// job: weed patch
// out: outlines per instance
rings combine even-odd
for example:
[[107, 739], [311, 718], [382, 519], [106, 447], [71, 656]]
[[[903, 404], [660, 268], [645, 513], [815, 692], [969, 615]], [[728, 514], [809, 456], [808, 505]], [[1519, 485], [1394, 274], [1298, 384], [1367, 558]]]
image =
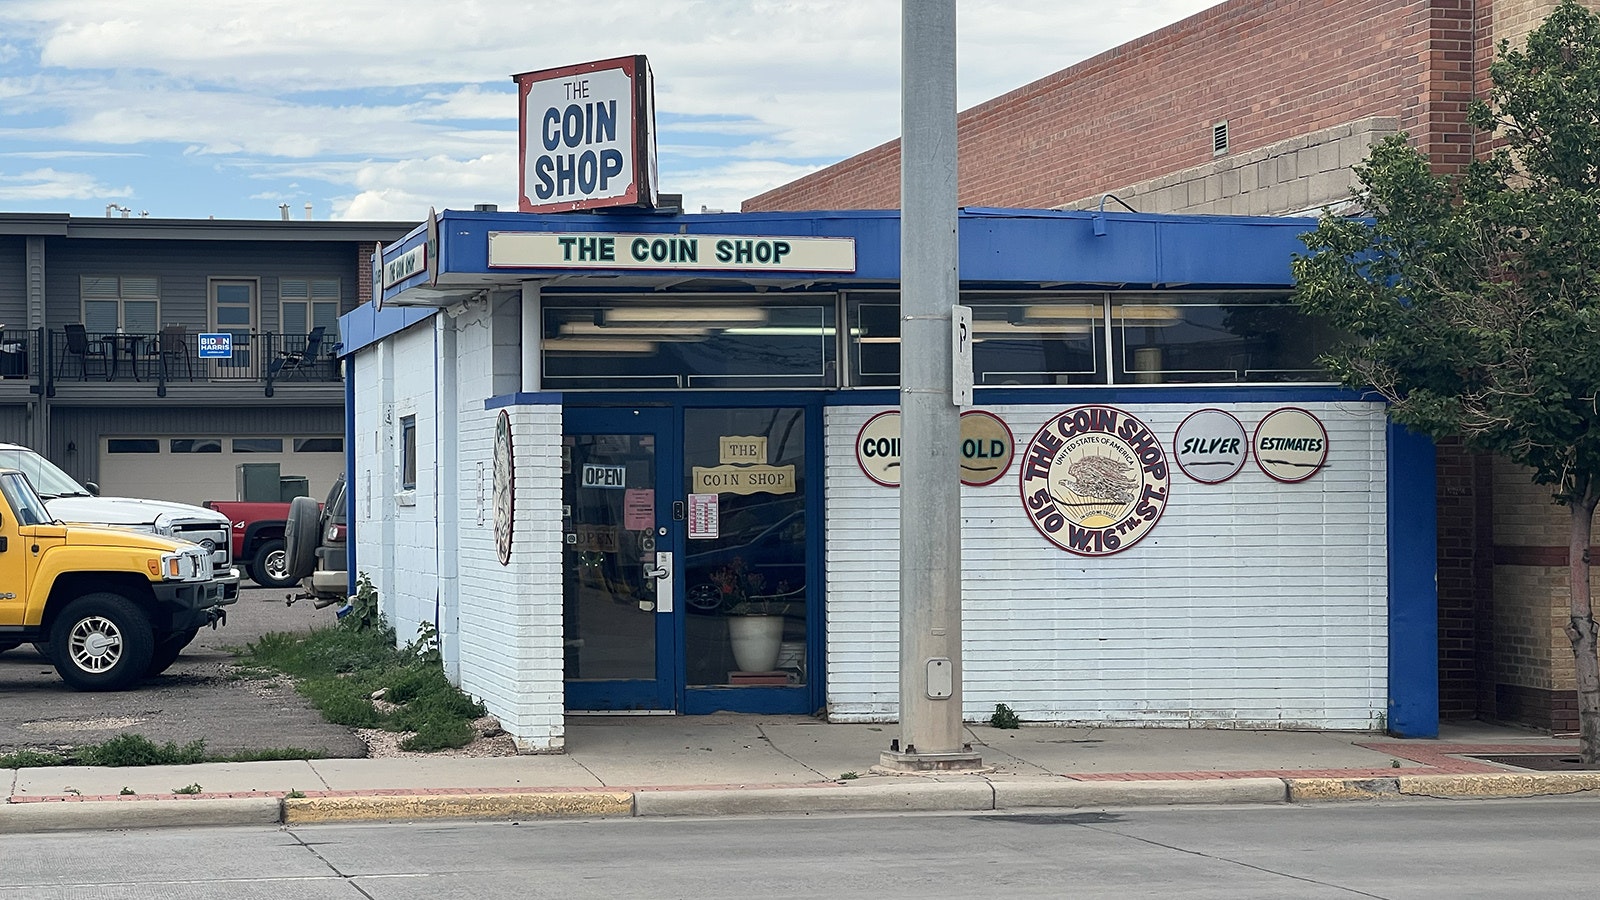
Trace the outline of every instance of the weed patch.
[[[421, 641], [406, 648], [396, 648], [394, 631], [386, 626], [370, 627], [343, 624], [305, 634], [269, 633], [247, 648], [242, 665], [275, 669], [296, 679], [298, 689], [329, 722], [355, 728], [368, 728], [399, 732], [415, 732], [400, 745], [406, 750], [427, 751], [466, 746], [473, 738], [471, 722], [485, 714], [483, 706], [460, 692], [446, 677], [438, 661], [422, 651], [426, 646]], [[380, 707], [371, 698], [380, 692], [387, 702]]]

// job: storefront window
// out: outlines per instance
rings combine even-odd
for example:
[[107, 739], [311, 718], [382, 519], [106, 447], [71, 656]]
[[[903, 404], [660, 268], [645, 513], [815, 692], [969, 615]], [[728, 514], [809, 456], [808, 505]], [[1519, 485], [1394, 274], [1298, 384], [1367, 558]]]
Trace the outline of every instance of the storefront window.
[[1335, 345], [1339, 333], [1302, 314], [1283, 293], [1164, 293], [1160, 294], [1112, 294], [1111, 306], [1116, 382], [1138, 384], [1191, 383], [1244, 383], [1329, 381], [1332, 377], [1316, 365], [1316, 359]]
[[[1331, 378], [1315, 361], [1335, 345], [1339, 334], [1300, 313], [1284, 292], [1033, 294], [962, 293], [961, 302], [973, 309], [973, 381], [980, 386], [1024, 385], [1253, 383], [1327, 381]], [[852, 325], [850, 387], [897, 387], [900, 340], [898, 296], [892, 293], [851, 293], [846, 299], [847, 316]], [[1112, 365], [1107, 365], [1108, 332]]]
[[571, 301], [547, 296], [543, 313], [543, 383], [551, 389], [702, 388], [804, 388], [834, 386], [836, 345], [832, 294], [802, 304], [775, 304], [763, 298], [749, 297], [739, 302], [647, 297], [622, 301]]
[[[989, 295], [965, 293], [960, 301], [973, 309], [973, 359], [975, 384], [983, 386], [1085, 384], [1105, 383], [1104, 348], [1104, 295]], [[853, 329], [851, 346], [852, 386], [898, 386], [900, 340], [898, 294], [851, 294], [848, 307]]]
[[805, 414], [798, 408], [690, 409], [684, 412], [684, 462], [690, 521], [685, 563], [687, 685], [797, 685], [806, 683], [806, 647], [808, 628], [807, 527], [805, 492]]

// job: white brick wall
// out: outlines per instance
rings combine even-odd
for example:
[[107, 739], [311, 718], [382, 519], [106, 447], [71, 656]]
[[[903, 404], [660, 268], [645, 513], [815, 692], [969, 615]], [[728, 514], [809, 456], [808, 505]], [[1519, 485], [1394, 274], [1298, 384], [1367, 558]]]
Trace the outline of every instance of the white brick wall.
[[[1271, 481], [1252, 462], [1232, 481], [1212, 486], [1191, 481], [1174, 468], [1171, 501], [1156, 528], [1132, 549], [1109, 557], [1082, 558], [1057, 550], [1021, 514], [1016, 467], [991, 487], [963, 487], [964, 718], [983, 719], [1001, 702], [1033, 721], [1228, 727], [1371, 729], [1385, 712], [1387, 659], [1385, 424], [1376, 404], [1300, 404], [1320, 417], [1330, 433], [1330, 463], [1312, 479], [1292, 486]], [[894, 718], [898, 700], [898, 492], [869, 482], [854, 460], [854, 439], [862, 423], [881, 408], [829, 408], [826, 416], [828, 684], [830, 716], [837, 721], [882, 721]], [[991, 407], [1016, 433], [1019, 457], [1029, 438], [1064, 405]], [[1121, 405], [1156, 430], [1171, 456], [1171, 436], [1191, 406]], [[1228, 405], [1249, 431], [1278, 404]]]
[[[560, 554], [560, 406], [510, 406], [516, 473], [516, 527], [511, 565], [500, 565], [493, 534], [492, 444], [498, 411], [483, 408], [492, 391], [499, 322], [482, 311], [459, 318], [436, 317], [357, 354], [357, 476], [364, 494], [355, 503], [359, 568], [371, 575], [401, 642], [414, 638], [418, 621], [434, 621], [437, 600], [440, 529], [454, 525], [458, 540], [459, 634], [441, 636], [457, 646], [460, 687], [481, 701], [525, 750], [559, 749], [564, 741], [562, 677], [562, 600]], [[457, 328], [457, 379], [459, 422], [435, 422], [436, 343], [433, 327]], [[418, 422], [418, 483], [413, 506], [397, 504], [397, 442], [400, 416], [416, 414]], [[436, 441], [458, 441], [459, 497], [456, 510], [437, 510]]]

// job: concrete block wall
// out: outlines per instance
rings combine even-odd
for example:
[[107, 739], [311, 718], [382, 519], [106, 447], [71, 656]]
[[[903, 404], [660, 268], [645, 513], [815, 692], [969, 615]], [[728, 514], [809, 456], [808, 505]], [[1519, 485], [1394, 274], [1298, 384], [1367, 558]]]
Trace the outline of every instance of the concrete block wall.
[[[1139, 212], [1186, 214], [1251, 215], [1270, 216], [1316, 214], [1326, 207], [1339, 208], [1349, 202], [1356, 179], [1351, 167], [1365, 159], [1373, 144], [1399, 131], [1399, 118], [1374, 117], [1325, 129], [1241, 153], [1225, 155], [1202, 165], [1108, 191]], [[1114, 213], [1124, 208], [1096, 193], [1064, 206], [1073, 209], [1105, 209]]]
[[[959, 114], [959, 202], [964, 205], [1059, 207], [1098, 193], [1202, 166], [1213, 161], [1212, 127], [1227, 121], [1231, 156], [1264, 148], [1346, 123], [1377, 117], [1394, 118], [1444, 167], [1465, 164], [1473, 150], [1464, 115], [1479, 71], [1480, 11], [1458, 0], [1377, 0], [1334, 4], [1323, 0], [1230, 0]], [[899, 207], [899, 143], [891, 142], [744, 202], [744, 211]]]

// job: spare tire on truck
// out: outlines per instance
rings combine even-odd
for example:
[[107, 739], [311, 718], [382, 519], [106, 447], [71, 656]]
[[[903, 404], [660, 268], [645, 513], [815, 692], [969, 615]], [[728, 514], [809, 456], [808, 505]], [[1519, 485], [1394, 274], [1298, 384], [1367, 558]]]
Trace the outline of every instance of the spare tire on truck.
[[309, 497], [301, 496], [291, 501], [284, 529], [284, 550], [285, 556], [284, 577], [295, 583], [311, 574], [315, 570], [316, 561], [315, 550], [319, 544], [321, 517], [317, 501]]

